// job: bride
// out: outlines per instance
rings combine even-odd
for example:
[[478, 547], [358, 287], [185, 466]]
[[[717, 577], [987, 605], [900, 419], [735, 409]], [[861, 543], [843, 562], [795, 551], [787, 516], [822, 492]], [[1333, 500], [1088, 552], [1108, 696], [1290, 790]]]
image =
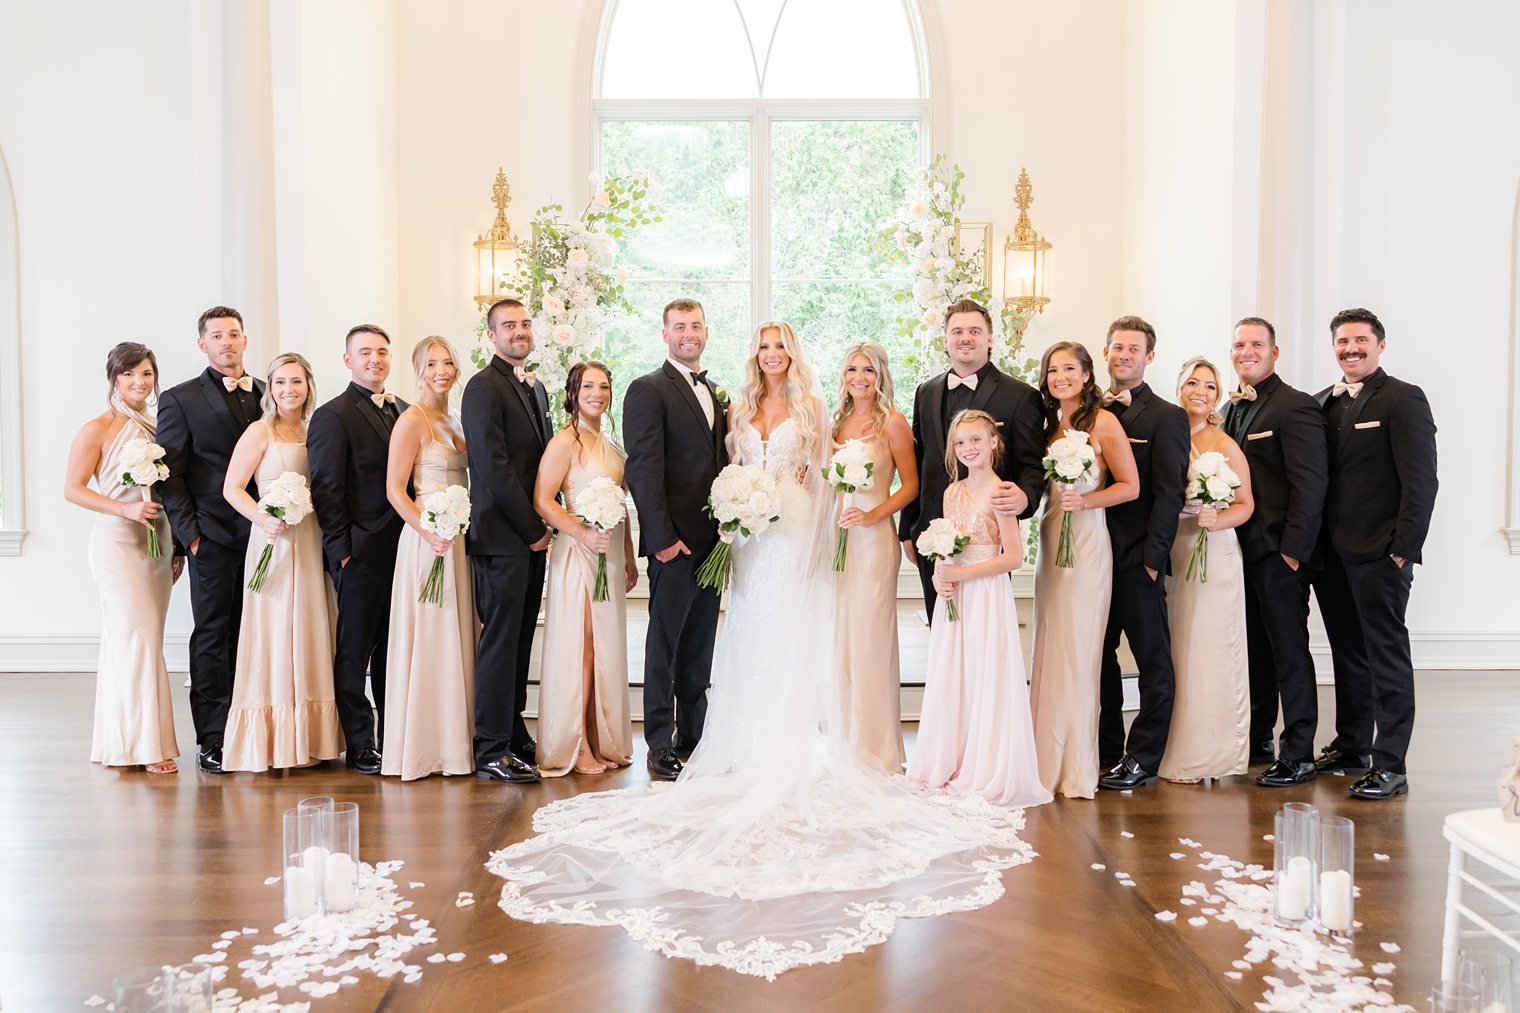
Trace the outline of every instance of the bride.
[[772, 321], [756, 329], [741, 388], [730, 411], [729, 452], [734, 463], [762, 466], [778, 480], [781, 518], [760, 536], [736, 539], [726, 624], [719, 633], [705, 733], [677, 783], [579, 795], [541, 808], [533, 819], [538, 836], [495, 853], [487, 866], [506, 881], [500, 906], [513, 917], [534, 922], [618, 925], [648, 949], [771, 979], [793, 967], [832, 962], [886, 940], [899, 920], [983, 907], [1002, 894], [1000, 869], [1030, 861], [1035, 853], [1018, 838], [1023, 811], [999, 809], [974, 796], [949, 796], [875, 770], [842, 736], [832, 637], [834, 498], [823, 477], [830, 441], [826, 410], [812, 370], [790, 325]]

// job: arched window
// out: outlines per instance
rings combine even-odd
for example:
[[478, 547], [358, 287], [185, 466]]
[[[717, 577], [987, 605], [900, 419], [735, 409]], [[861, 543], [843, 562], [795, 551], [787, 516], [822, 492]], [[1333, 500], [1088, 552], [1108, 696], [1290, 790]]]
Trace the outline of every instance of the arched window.
[[19, 555], [25, 534], [22, 480], [20, 366], [18, 229], [12, 188], [4, 156], [0, 151], [0, 555]]
[[636, 316], [620, 323], [608, 340], [621, 385], [664, 358], [655, 336], [664, 304], [682, 294], [702, 301], [712, 333], [704, 363], [727, 382], [737, 382], [751, 329], [764, 319], [787, 318], [808, 344], [830, 395], [843, 348], [856, 340], [876, 340], [901, 353], [895, 320], [906, 277], [904, 264], [886, 265], [873, 243], [878, 229], [904, 205], [906, 190], [929, 150], [928, 78], [919, 13], [913, 0], [607, 0], [594, 67], [593, 96], [597, 164], [604, 170], [645, 169], [660, 189], [661, 222], [646, 226], [625, 247]]

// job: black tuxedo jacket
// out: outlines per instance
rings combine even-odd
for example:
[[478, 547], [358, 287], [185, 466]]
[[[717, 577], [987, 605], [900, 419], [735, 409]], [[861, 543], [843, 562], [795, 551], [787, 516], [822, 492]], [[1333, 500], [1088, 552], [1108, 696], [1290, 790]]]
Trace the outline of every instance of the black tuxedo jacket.
[[1315, 395], [1326, 413], [1330, 468], [1324, 530], [1337, 555], [1348, 562], [1369, 562], [1390, 555], [1419, 563], [1438, 488], [1436, 427], [1423, 389], [1390, 376], [1380, 368], [1367, 378], [1359, 395], [1351, 401], [1338, 433], [1332, 421], [1338, 407], [1331, 386]]
[[[1040, 393], [1032, 387], [990, 365], [981, 370], [977, 387], [972, 396], [970, 408], [986, 411], [999, 423], [999, 431], [1006, 447], [998, 473], [1005, 480], [1015, 481], [1028, 497], [1028, 505], [1020, 518], [1031, 516], [1039, 504], [1044, 485], [1042, 461], [1044, 454], [1043, 421]], [[898, 538], [903, 541], [915, 539], [932, 521], [942, 516], [942, 500], [950, 481], [945, 464], [946, 442], [946, 421], [943, 417], [948, 371], [918, 385], [915, 395], [912, 428], [920, 483], [918, 499], [901, 509]]]
[[1124, 428], [1136, 462], [1141, 494], [1134, 500], [1106, 508], [1105, 516], [1112, 543], [1114, 569], [1128, 569], [1143, 566], [1168, 574], [1171, 552], [1183, 505], [1190, 450], [1190, 430], [1186, 411], [1156, 395], [1148, 384], [1142, 384], [1132, 390], [1130, 406], [1110, 405]]
[[638, 513], [641, 555], [652, 556], [682, 540], [700, 563], [717, 540], [717, 522], [703, 513], [714, 479], [728, 461], [725, 443], [728, 419], [711, 380], [705, 380], [714, 400], [714, 423], [710, 428], [691, 381], [668, 361], [658, 369], [632, 381], [625, 396], [622, 426], [628, 454], [624, 473]]
[[[230, 456], [244, 428], [227, 404], [224, 387], [209, 375], [210, 369], [159, 394], [156, 441], [165, 449], [165, 461], [171, 475], [157, 485], [177, 545], [185, 552], [201, 536], [228, 547], [241, 546], [248, 537], [250, 522], [229, 505], [222, 491]], [[252, 394], [261, 399], [265, 384], [254, 378]], [[256, 484], [250, 479], [249, 493], [257, 499]]]
[[534, 508], [534, 486], [540, 459], [552, 435], [547, 394], [541, 382], [532, 378], [530, 386], [517, 380], [512, 366], [495, 354], [487, 365], [467, 383], [461, 407], [471, 486], [471, 522], [466, 534], [466, 551], [472, 555], [527, 555], [531, 545], [543, 537], [548, 529]]
[[1241, 447], [1249, 465], [1254, 507], [1252, 517], [1237, 528], [1244, 561], [1257, 562], [1277, 552], [1311, 566], [1319, 563], [1318, 542], [1328, 481], [1324, 414], [1315, 398], [1286, 384], [1274, 373], [1256, 387], [1257, 399], [1230, 405], [1226, 411], [1224, 429]]
[[[366, 390], [351, 383], [341, 394], [319, 407], [313, 414], [308, 425], [307, 444], [313, 506], [323, 534], [323, 547], [329, 569], [337, 570], [345, 558], [382, 562], [394, 559], [403, 522], [387, 501], [386, 488], [389, 435], [385, 421]], [[398, 397], [394, 405], [398, 415], [409, 406]]]

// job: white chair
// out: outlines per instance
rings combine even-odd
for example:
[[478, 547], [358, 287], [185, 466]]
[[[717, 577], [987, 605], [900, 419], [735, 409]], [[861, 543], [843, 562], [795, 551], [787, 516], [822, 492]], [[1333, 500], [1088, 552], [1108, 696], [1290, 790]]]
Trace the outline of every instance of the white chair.
[[[1442, 954], [1442, 980], [1455, 980], [1458, 973], [1458, 959], [1461, 939], [1491, 936], [1520, 955], [1520, 931], [1503, 928], [1491, 919], [1520, 914], [1520, 904], [1505, 891], [1520, 891], [1520, 823], [1506, 823], [1499, 808], [1469, 810], [1449, 815], [1445, 820], [1443, 834], [1450, 844], [1450, 856]], [[1503, 913], [1484, 916], [1464, 903], [1464, 887], [1470, 887], [1495, 901], [1505, 909]], [[1491, 884], [1479, 879], [1468, 870], [1470, 862], [1493, 870], [1508, 881]], [[1463, 929], [1464, 919], [1477, 928]]]

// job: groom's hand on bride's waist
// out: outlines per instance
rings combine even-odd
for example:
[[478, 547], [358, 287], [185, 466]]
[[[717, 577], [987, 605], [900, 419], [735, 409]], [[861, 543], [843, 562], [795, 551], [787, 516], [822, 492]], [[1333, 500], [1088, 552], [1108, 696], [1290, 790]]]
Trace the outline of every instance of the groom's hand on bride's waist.
[[691, 555], [690, 550], [682, 540], [678, 540], [673, 545], [661, 551], [656, 553], [654, 558], [661, 563], [668, 563], [678, 555]]

